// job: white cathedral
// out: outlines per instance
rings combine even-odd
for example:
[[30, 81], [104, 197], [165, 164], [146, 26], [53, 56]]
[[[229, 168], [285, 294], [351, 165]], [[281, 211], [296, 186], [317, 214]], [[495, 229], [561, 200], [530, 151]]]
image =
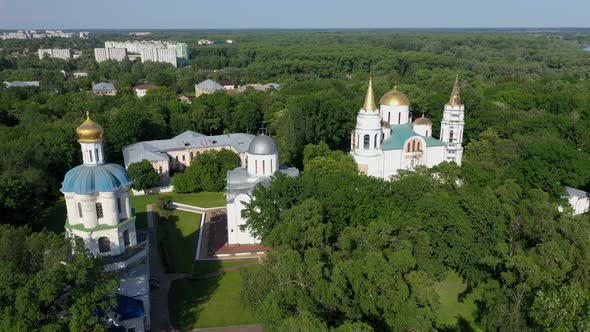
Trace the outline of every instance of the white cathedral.
[[376, 106], [371, 79], [370, 80], [364, 104], [358, 113], [356, 127], [351, 136], [351, 153], [361, 173], [387, 180], [396, 175], [399, 170], [411, 170], [419, 166], [431, 167], [446, 161], [461, 165], [463, 150], [464, 106], [461, 102], [458, 81], [458, 76], [455, 81], [449, 102], [444, 107], [444, 111], [441, 123], [440, 139], [432, 138], [432, 122], [427, 118], [423, 116], [412, 122], [409, 109], [409, 101], [406, 95], [394, 88], [390, 91], [384, 94], [380, 101], [380, 107]]

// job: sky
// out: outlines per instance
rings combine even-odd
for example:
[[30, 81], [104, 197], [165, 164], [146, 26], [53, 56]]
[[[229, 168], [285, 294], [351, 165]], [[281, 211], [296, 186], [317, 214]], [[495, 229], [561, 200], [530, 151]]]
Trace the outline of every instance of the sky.
[[221, 29], [342, 28], [482, 28], [523, 27], [590, 27], [590, 0], [363, 0], [273, 0], [52, 0], [0, 0], [0, 29]]

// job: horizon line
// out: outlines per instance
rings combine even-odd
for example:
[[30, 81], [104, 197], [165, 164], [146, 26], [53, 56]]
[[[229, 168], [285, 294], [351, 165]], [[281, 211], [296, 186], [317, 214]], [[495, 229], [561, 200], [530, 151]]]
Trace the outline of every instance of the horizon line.
[[334, 30], [348, 30], [361, 31], [384, 30], [557, 30], [565, 30], [569, 29], [584, 30], [590, 30], [590, 26], [513, 26], [497, 27], [484, 26], [480, 27], [383, 27], [379, 28], [363, 27], [314, 27], [310, 28], [296, 27], [270, 27], [262, 28], [258, 27], [230, 28], [106, 28], [78, 28], [46, 27], [8, 28], [0, 28], [0, 31], [39, 30], [51, 30], [74, 31], [262, 31], [266, 30], [273, 31], [311, 31]]

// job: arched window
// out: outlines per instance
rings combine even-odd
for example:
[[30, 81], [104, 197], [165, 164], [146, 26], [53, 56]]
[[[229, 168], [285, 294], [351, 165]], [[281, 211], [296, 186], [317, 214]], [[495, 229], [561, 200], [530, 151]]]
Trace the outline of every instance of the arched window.
[[117, 209], [118, 213], [121, 213], [122, 212], [121, 203], [121, 198], [117, 197]]
[[99, 157], [98, 148], [96, 148], [95, 151], [95, 157], [97, 158], [95, 158], [97, 162], [99, 161]]
[[89, 154], [89, 158], [90, 162], [93, 162], [93, 158], [92, 151], [89, 150], [88, 152]]
[[108, 237], [101, 237], [98, 239], [99, 251], [99, 252], [103, 253], [106, 252], [110, 252], [111, 248], [110, 247], [110, 241]]
[[388, 112], [388, 116], [387, 121], [389, 123], [391, 123], [391, 112]]
[[398, 113], [398, 124], [401, 124], [401, 113]]
[[412, 150], [410, 151], [416, 151], [416, 142], [414, 139], [412, 142]]
[[194, 156], [194, 153], [192, 152], [190, 152], [190, 159], [192, 160]]
[[81, 203], [79, 203], [77, 204], [78, 208], [78, 214], [80, 218], [83, 218], [83, 215]]
[[102, 204], [100, 203], [96, 203], [96, 208], [97, 216], [98, 218], [102, 218], [104, 217], [103, 212]]
[[130, 239], [128, 230], [125, 230], [123, 233], [124, 244], [125, 246], [126, 247], [130, 245]]
[[364, 146], [363, 144], [364, 149], [368, 149], [370, 146], [370, 136], [368, 135], [364, 135]]
[[417, 144], [417, 151], [421, 151], [421, 142], [418, 141]]
[[429, 132], [430, 131], [426, 130], [426, 135], [424, 135], [428, 137], [429, 136]]
[[262, 174], [264, 175], [266, 174], [265, 167], [265, 160], [263, 160], [262, 163]]
[[255, 174], [258, 174], [258, 162], [259, 161], [255, 160]]
[[376, 134], [374, 138], [374, 148], [377, 148], [378, 138], [378, 134]]
[[411, 152], [411, 143], [410, 144], [408, 141], [407, 146], [406, 148], [407, 152]]
[[453, 142], [453, 139], [454, 133], [452, 129], [449, 133], [449, 142]]
[[162, 172], [162, 168], [160, 165], [159, 170], [159, 174], [162, 174], [163, 170]]
[[273, 172], [273, 161], [271, 158], [270, 163], [270, 171], [272, 175]]

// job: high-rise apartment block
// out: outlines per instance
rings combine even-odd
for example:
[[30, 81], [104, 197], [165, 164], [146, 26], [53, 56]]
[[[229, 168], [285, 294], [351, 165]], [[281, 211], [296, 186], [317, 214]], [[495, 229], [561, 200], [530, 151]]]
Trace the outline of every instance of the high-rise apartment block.
[[71, 49], [39, 49], [38, 51], [39, 59], [43, 59], [46, 55], [50, 57], [51, 58], [58, 58], [66, 60], [68, 60], [72, 59], [73, 55], [73, 50]]
[[140, 56], [143, 62], [151, 61], [154, 62], [162, 62], [169, 63], [176, 67], [177, 65], [177, 57], [175, 49], [163, 49], [150, 48], [146, 49], [142, 49], [140, 52]]
[[95, 60], [100, 63], [101, 62], [108, 60], [112, 60], [119, 61], [123, 60], [127, 55], [127, 52], [125, 48], [95, 48], [94, 50], [95, 56]]
[[176, 51], [176, 56], [179, 62], [188, 62], [189, 58], [188, 44], [184, 43], [178, 43], [175, 45]]

